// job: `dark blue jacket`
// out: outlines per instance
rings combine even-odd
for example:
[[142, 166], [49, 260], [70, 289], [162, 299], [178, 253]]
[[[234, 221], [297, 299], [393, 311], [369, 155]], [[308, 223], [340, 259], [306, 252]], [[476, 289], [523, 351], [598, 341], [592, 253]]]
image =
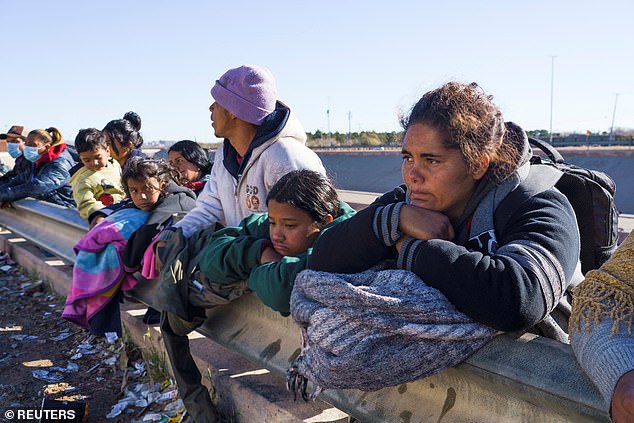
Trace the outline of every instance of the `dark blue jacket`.
[[70, 175], [69, 171], [76, 164], [69, 153], [65, 148], [55, 159], [48, 162], [37, 165], [30, 163], [30, 167], [24, 172], [18, 174], [10, 181], [0, 186], [0, 202], [13, 202], [28, 197], [34, 198], [68, 207], [75, 208], [75, 204], [72, 193], [72, 189], [69, 183]]
[[20, 156], [14, 160], [14, 168], [0, 177], [0, 186], [6, 184], [18, 175], [25, 172], [29, 171], [32, 166], [32, 164], [22, 156]]

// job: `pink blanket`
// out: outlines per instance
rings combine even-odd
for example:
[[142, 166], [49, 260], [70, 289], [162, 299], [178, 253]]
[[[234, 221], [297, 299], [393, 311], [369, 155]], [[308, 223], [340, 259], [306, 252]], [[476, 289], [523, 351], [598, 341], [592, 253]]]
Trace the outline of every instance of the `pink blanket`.
[[149, 213], [132, 207], [118, 211], [105, 219], [87, 233], [74, 247], [76, 257], [71, 286], [62, 315], [62, 317], [88, 329], [90, 318], [100, 311], [117, 293], [119, 289], [128, 290], [134, 287], [137, 282], [130, 274], [124, 271], [120, 255], [124, 249], [130, 237], [147, 219]]

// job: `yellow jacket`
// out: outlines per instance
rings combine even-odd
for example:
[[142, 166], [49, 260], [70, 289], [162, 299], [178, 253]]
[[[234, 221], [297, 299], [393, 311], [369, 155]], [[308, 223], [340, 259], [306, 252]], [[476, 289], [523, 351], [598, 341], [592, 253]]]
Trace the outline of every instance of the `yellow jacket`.
[[95, 172], [84, 167], [80, 168], [70, 179], [74, 197], [79, 213], [83, 218], [87, 218], [91, 213], [108, 205], [120, 202], [126, 196], [122, 185], [121, 176], [121, 168], [117, 161], [111, 158], [106, 167]]

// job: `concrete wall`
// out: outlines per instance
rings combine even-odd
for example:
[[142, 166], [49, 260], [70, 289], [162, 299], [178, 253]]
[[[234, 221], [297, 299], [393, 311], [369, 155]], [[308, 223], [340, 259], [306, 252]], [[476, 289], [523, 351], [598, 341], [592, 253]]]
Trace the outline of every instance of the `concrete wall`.
[[[329, 174], [335, 181], [337, 188], [348, 190], [376, 192], [385, 192], [402, 183], [401, 170], [402, 159], [400, 153], [395, 151], [383, 152], [318, 152]], [[634, 150], [612, 150], [599, 155], [596, 151], [587, 152], [583, 149], [575, 154], [565, 150], [561, 152], [569, 163], [579, 166], [603, 171], [613, 178], [616, 183], [617, 189], [615, 199], [617, 207], [622, 213], [634, 213]]]

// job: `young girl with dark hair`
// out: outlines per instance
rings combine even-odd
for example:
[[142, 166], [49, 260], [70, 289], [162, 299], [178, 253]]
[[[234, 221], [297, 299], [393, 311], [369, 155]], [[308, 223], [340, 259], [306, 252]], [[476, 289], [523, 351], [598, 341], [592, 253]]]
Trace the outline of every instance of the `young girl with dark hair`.
[[198, 195], [202, 190], [209, 177], [213, 162], [209, 160], [209, 157], [203, 148], [195, 142], [190, 140], [182, 140], [172, 145], [168, 151], [168, 158], [170, 165], [179, 171], [183, 185], [191, 189]]
[[0, 195], [0, 204], [8, 203], [25, 198], [30, 197], [68, 207], [76, 207], [72, 194], [72, 189], [69, 183], [70, 175], [69, 171], [75, 163], [68, 151], [60, 132], [57, 128], [51, 127], [44, 130], [40, 129], [31, 131], [26, 138], [23, 154], [24, 158], [30, 163], [30, 167], [24, 172], [17, 174], [9, 181], [1, 186]]
[[179, 174], [164, 161], [139, 158], [131, 158], [122, 173], [123, 187], [132, 201], [106, 218], [88, 232], [77, 244], [77, 256], [73, 270], [73, 279], [62, 317], [90, 329], [92, 333], [103, 336], [107, 332], [121, 333], [121, 326], [118, 303], [121, 296], [121, 291], [132, 289], [139, 281], [132, 275], [141, 268], [145, 254], [153, 238], [166, 224], [170, 224], [175, 214], [185, 213], [195, 206], [195, 196], [193, 191], [175, 184]]
[[311, 254], [311, 246], [319, 236], [332, 227], [354, 215], [355, 211], [345, 203], [338, 200], [336, 191], [328, 179], [319, 173], [308, 170], [297, 170], [284, 175], [271, 189], [266, 199], [268, 213], [252, 215], [243, 219], [239, 227], [230, 227], [217, 231], [213, 236], [200, 262], [200, 269], [213, 283], [226, 284], [248, 279], [248, 287], [256, 293], [263, 303], [284, 315], [289, 315], [290, 297], [296, 274], [305, 269], [307, 257]]
[[[224, 297], [228, 301], [244, 294], [244, 281], [266, 305], [284, 315], [289, 315], [290, 297], [296, 275], [306, 268], [306, 261], [311, 252], [311, 245], [319, 236], [355, 213], [347, 204], [338, 200], [336, 191], [329, 180], [320, 173], [308, 170], [296, 170], [284, 175], [272, 186], [267, 197], [268, 213], [256, 214], [244, 218], [238, 226], [224, 228], [202, 239], [205, 231], [196, 232], [202, 236], [195, 243], [205, 246], [198, 265], [202, 274], [199, 281], [188, 280], [187, 309], [197, 308], [204, 315], [204, 308], [214, 307], [213, 298]], [[194, 410], [197, 416], [196, 421], [215, 421], [203, 419], [215, 415], [215, 410], [206, 390], [200, 383], [201, 375], [191, 355], [187, 334], [196, 328], [200, 321], [188, 321], [171, 312], [166, 312], [161, 326], [168, 355], [181, 396], [188, 410]], [[170, 269], [163, 268], [161, 276]]]
[[132, 157], [147, 157], [141, 150], [143, 143], [143, 139], [140, 132], [141, 126], [141, 119], [139, 115], [131, 111], [126, 113], [122, 119], [112, 120], [102, 130], [106, 137], [110, 147], [112, 156], [123, 168], [127, 160]]

